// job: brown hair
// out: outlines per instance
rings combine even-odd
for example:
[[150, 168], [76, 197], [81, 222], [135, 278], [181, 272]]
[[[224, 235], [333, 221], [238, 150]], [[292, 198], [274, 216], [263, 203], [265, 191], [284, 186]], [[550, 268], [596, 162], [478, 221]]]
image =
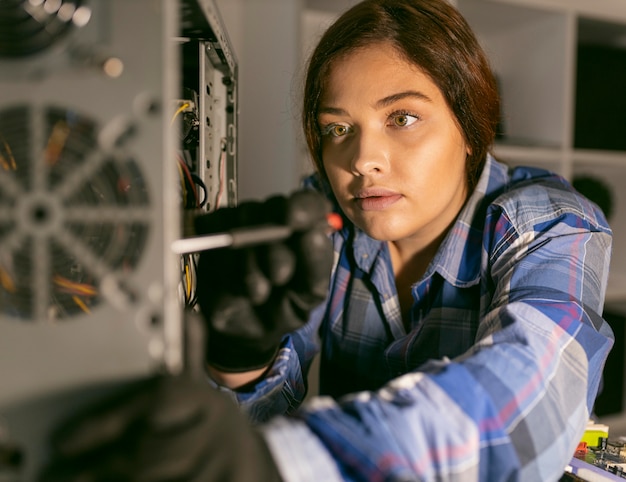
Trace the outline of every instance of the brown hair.
[[496, 83], [488, 61], [473, 32], [461, 14], [444, 0], [366, 0], [357, 4], [340, 16], [326, 31], [310, 57], [305, 81], [302, 119], [305, 137], [316, 168], [322, 176], [326, 177], [322, 162], [321, 138], [317, 121], [319, 102], [330, 70], [334, 62], [359, 48], [382, 42], [391, 42], [403, 56], [416, 65], [431, 78], [441, 91], [455, 117], [471, 152], [467, 159], [466, 170], [470, 192], [474, 188], [494, 139], [499, 118], [499, 100]]

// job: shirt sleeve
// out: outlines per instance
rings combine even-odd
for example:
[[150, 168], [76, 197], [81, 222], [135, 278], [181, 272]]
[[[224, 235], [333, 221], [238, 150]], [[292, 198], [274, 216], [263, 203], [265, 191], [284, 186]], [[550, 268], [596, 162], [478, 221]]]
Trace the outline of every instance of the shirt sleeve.
[[[320, 460], [332, 460], [338, 480], [436, 480], [440, 481], [559, 480], [581, 437], [597, 391], [605, 359], [612, 345], [612, 332], [601, 316], [611, 248], [611, 232], [594, 208], [571, 195], [562, 200], [558, 191], [540, 187], [523, 198], [512, 195], [491, 210], [487, 219], [483, 250], [481, 315], [476, 344], [459, 358], [432, 361], [418, 371], [399, 376], [379, 391], [358, 393], [338, 400], [317, 397], [298, 411], [292, 424], [275, 421], [264, 427], [264, 434], [287, 480], [315, 480], [316, 466]], [[288, 472], [291, 464], [301, 467], [297, 477]], [[289, 460], [280, 457], [288, 445]], [[310, 443], [313, 436], [319, 443]]]
[[244, 391], [235, 391], [219, 385], [213, 380], [209, 378], [209, 383], [219, 390], [227, 393], [247, 414], [252, 423], [256, 424], [268, 421], [273, 416], [291, 413], [298, 408], [306, 396], [308, 389], [307, 378], [309, 369], [314, 358], [319, 351], [319, 328], [326, 304], [322, 304], [312, 312], [307, 324], [298, 330], [285, 336], [281, 342], [281, 346], [272, 364], [263, 377], [253, 386]]

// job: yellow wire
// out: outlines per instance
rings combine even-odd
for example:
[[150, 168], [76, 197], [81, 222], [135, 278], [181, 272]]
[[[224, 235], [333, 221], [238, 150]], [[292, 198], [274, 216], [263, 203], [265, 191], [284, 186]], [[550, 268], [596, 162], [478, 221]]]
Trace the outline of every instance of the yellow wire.
[[72, 300], [80, 307], [82, 311], [89, 314], [90, 313], [90, 309], [88, 307], [78, 296], [74, 295], [73, 297], [72, 295]]
[[10, 293], [16, 293], [16, 287], [13, 279], [7, 271], [0, 267], [0, 284], [4, 289]]
[[53, 282], [57, 285], [63, 288], [70, 290], [75, 293], [85, 296], [94, 296], [97, 294], [97, 290], [94, 286], [86, 284], [80, 283], [76, 283], [69, 280], [58, 275], [53, 276]]
[[182, 104], [175, 112], [172, 117], [170, 125], [173, 125], [177, 117], [186, 109], [190, 106], [190, 103], [186, 102], [187, 103]]
[[71, 131], [71, 129], [65, 121], [61, 120], [56, 122], [49, 137], [45, 152], [45, 158], [47, 165], [54, 166], [59, 160]]
[[9, 158], [9, 162], [1, 152], [0, 154], [0, 161], [5, 171], [6, 170], [16, 170], [17, 168], [16, 162], [14, 157], [10, 146], [6, 140], [2, 137], [2, 143], [5, 151]]
[[188, 300], [190, 299], [191, 295], [191, 277], [189, 267], [189, 266], [186, 262], [185, 267], [186, 287], [186, 296]]
[[177, 166], [181, 180], [181, 184], [183, 199], [183, 205], [184, 205], [187, 198], [187, 193], [184, 175], [181, 165], [177, 161]]

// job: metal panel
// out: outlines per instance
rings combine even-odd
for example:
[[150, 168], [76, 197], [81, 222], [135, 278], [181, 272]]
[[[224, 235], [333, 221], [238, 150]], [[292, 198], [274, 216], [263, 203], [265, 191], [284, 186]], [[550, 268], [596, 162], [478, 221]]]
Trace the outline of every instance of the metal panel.
[[[179, 3], [169, 0], [129, 0], [41, 2], [7, 2], [0, 10], [0, 129], [0, 447], [14, 446], [26, 453], [23, 466], [5, 467], [6, 476], [31, 481], [45, 453], [45, 443], [50, 427], [62, 416], [89, 399], [119, 387], [127, 380], [164, 370], [175, 372], [181, 369], [181, 309], [177, 294], [179, 261], [169, 247], [180, 235], [180, 212], [175, 138], [171, 124], [171, 101], [178, 96], [180, 84], [179, 43]], [[6, 28], [8, 24], [20, 25], [16, 18], [35, 28]]]

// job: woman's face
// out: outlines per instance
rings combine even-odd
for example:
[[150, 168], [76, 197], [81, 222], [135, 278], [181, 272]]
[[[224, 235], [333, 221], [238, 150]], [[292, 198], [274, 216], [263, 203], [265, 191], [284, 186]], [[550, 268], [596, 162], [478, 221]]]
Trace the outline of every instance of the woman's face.
[[321, 100], [318, 121], [322, 136], [322, 150], [323, 164], [332, 188], [343, 211], [361, 229], [375, 239], [398, 242], [406, 240], [425, 247], [443, 235], [458, 214], [466, 198], [467, 190], [465, 163], [468, 147], [442, 94], [432, 80], [414, 65], [403, 59], [390, 44], [377, 44], [355, 51], [333, 65]]

